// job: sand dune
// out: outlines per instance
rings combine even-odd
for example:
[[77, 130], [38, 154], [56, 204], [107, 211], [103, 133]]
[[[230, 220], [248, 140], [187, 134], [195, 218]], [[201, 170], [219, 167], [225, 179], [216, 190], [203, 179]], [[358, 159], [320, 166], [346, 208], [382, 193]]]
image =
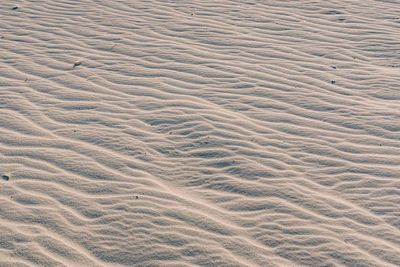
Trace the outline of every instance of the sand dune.
[[32, 1], [3, 1], [0, 10], [0, 224], [0, 266], [400, 266], [400, 4], [395, 1], [111, 1], [100, 0]]

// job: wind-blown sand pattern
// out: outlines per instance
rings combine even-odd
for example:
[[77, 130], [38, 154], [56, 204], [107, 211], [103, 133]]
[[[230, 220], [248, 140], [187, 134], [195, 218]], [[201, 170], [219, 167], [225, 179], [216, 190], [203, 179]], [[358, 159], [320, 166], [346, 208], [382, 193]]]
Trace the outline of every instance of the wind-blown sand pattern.
[[400, 3], [396, 1], [159, 1], [54, 0], [25, 1], [3, 1], [0, 10], [0, 229], [0, 266], [400, 266]]

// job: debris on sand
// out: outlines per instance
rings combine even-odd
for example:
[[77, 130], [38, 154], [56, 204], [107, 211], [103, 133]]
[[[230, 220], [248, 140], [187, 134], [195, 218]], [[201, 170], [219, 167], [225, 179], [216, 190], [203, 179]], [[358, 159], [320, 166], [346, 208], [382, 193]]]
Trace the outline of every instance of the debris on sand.
[[10, 180], [9, 179], [9, 176], [5, 175], [2, 175], [2, 179], [6, 181]]
[[76, 60], [73, 66], [73, 68], [74, 68], [82, 64], [82, 61], [78, 60], [77, 62]]
[[14, 10], [18, 9], [18, 6], [15, 6], [11, 9]]

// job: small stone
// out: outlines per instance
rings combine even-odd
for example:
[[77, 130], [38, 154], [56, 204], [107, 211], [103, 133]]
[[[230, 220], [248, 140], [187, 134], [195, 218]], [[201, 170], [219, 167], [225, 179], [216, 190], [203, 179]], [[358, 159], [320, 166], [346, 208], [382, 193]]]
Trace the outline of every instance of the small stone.
[[73, 66], [73, 68], [74, 68], [82, 64], [82, 62], [80, 61], [76, 61]]
[[18, 9], [18, 6], [15, 6], [11, 9], [14, 10]]
[[139, 199], [138, 195], [137, 197], [136, 195], [136, 199]]
[[10, 180], [9, 179], [9, 176], [5, 175], [2, 175], [2, 179], [6, 181]]
[[334, 82], [332, 79], [331, 84], [335, 84], [335, 80]]

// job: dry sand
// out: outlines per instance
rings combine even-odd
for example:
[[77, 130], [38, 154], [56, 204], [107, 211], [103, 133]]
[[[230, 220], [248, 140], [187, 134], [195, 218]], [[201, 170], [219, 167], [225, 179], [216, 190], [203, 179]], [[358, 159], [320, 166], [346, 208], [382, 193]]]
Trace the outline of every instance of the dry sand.
[[0, 2], [0, 266], [383, 266], [400, 266], [400, 1], [268, 1], [188, 1], [25, 0]]

